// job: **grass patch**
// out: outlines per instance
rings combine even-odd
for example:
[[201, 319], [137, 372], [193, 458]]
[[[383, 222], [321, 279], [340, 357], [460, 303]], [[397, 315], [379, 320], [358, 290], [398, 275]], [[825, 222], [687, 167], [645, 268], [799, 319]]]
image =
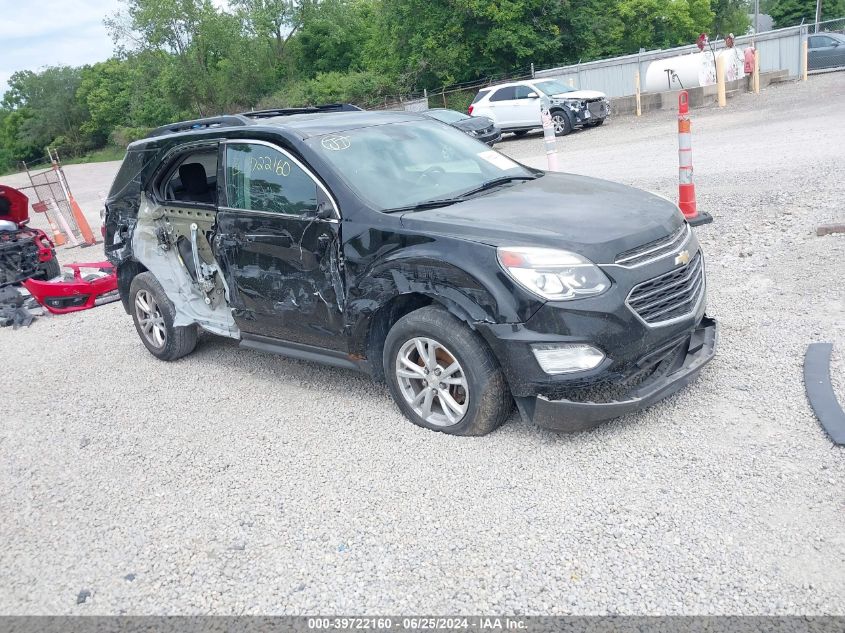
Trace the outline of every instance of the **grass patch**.
[[62, 157], [61, 161], [63, 165], [103, 162], [122, 160], [126, 152], [126, 148], [109, 145], [105, 147], [88, 153], [79, 157], [68, 158]]

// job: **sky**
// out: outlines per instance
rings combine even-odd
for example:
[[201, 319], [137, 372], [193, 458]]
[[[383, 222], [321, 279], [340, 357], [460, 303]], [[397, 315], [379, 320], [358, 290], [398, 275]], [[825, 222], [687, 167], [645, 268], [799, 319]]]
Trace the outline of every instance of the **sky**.
[[120, 0], [0, 0], [0, 96], [6, 91], [8, 78], [17, 70], [38, 70], [49, 65], [67, 65], [76, 66], [104, 60], [113, 55], [113, 43], [103, 24], [105, 17], [121, 8]]
[[[0, 98], [8, 87], [7, 82], [12, 73], [19, 70], [29, 70], [36, 71], [46, 66], [57, 65], [79, 66], [105, 60], [114, 53], [114, 44], [103, 23], [105, 17], [121, 9], [123, 5], [120, 0], [0, 0]], [[227, 5], [226, 0], [214, 0], [214, 4], [221, 8]]]

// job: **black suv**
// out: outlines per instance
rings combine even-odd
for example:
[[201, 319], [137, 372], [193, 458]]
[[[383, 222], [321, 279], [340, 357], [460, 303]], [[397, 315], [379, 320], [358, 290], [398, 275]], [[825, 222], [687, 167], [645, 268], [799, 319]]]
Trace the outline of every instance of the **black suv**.
[[552, 429], [574, 431], [647, 406], [688, 384], [715, 352], [716, 323], [705, 315], [705, 264], [696, 238], [675, 205], [663, 198], [604, 180], [529, 169], [453, 128], [413, 113], [348, 111], [340, 106], [247, 113], [168, 125], [130, 147], [105, 203], [106, 256], [117, 266], [121, 299], [147, 349], [158, 358], [172, 361], [193, 351], [199, 329], [239, 340], [241, 346], [366, 372], [387, 383], [397, 404], [412, 423], [461, 436], [487, 433], [507, 419], [515, 400], [522, 417]]

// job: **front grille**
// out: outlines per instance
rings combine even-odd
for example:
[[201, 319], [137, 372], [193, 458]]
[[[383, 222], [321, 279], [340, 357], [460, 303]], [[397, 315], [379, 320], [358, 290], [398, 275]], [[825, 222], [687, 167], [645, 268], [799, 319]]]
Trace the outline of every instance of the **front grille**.
[[639, 284], [632, 289], [627, 300], [628, 306], [645, 322], [650, 325], [656, 325], [691, 314], [697, 306], [704, 291], [704, 277], [702, 256], [699, 251], [687, 265]]
[[670, 235], [618, 254], [615, 259], [615, 263], [630, 267], [637, 266], [644, 263], [661, 257], [675, 251], [685, 242], [689, 235], [690, 231], [689, 225], [685, 223], [682, 226]]
[[604, 101], [591, 101], [593, 102], [588, 102], [587, 107], [591, 115], [595, 117], [602, 117], [606, 116], [606, 105]]

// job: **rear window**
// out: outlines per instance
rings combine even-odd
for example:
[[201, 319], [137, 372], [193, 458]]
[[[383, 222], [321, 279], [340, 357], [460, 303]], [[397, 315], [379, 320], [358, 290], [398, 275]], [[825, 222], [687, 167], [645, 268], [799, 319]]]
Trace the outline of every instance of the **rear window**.
[[484, 90], [479, 91], [475, 98], [473, 99], [472, 103], [475, 104], [488, 94], [491, 91], [488, 89]]
[[109, 193], [109, 198], [112, 199], [118, 198], [127, 193], [136, 194], [140, 191], [141, 185], [141, 173], [155, 155], [154, 151], [139, 149], [130, 149], [125, 156], [120, 168], [116, 175]]

